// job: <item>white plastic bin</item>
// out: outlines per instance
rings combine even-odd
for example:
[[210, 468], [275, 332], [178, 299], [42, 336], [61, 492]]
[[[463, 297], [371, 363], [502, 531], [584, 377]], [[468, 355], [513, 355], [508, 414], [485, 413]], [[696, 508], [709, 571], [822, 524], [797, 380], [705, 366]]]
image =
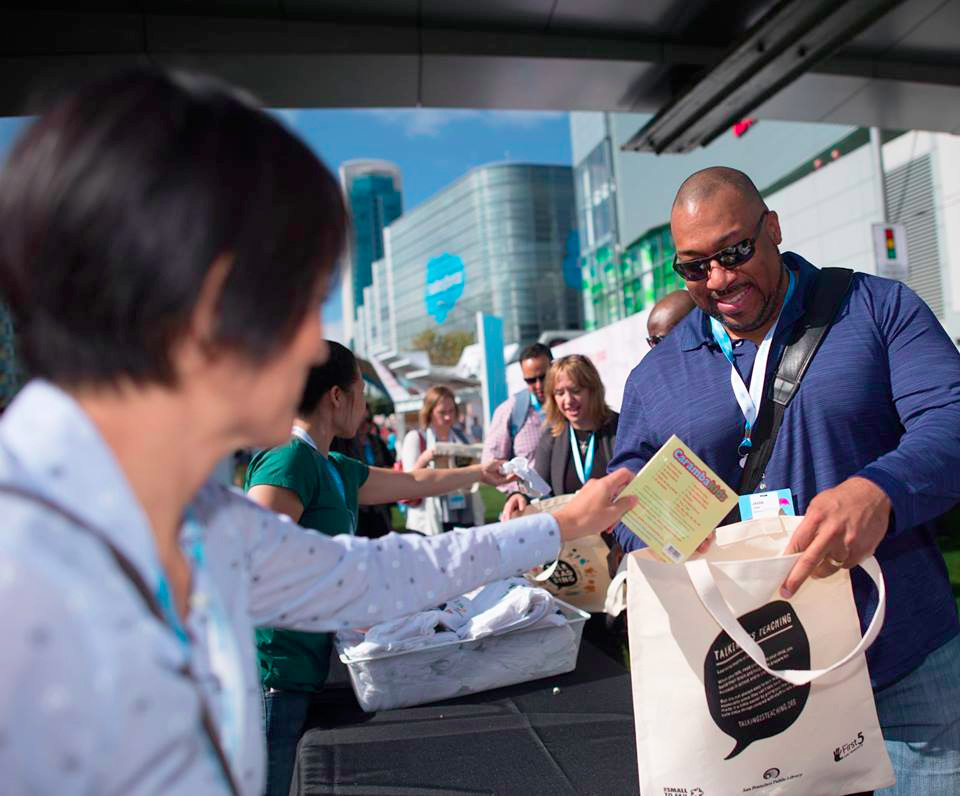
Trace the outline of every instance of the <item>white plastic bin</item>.
[[344, 652], [343, 639], [338, 635], [336, 645], [340, 660], [346, 665], [355, 694], [362, 709], [371, 712], [434, 702], [564, 673], [575, 669], [584, 623], [590, 615], [557, 599], [557, 605], [568, 620], [565, 625], [528, 628], [473, 640], [447, 642], [426, 648], [353, 659]]

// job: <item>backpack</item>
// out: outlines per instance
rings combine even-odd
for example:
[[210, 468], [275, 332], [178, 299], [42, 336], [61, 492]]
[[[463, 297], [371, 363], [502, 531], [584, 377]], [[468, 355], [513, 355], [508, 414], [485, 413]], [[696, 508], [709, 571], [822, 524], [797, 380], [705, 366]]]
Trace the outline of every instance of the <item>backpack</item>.
[[513, 441], [519, 431], [525, 423], [531, 403], [530, 391], [526, 389], [514, 395], [515, 400], [508, 423], [508, 430], [511, 442], [511, 449], [513, 446]]

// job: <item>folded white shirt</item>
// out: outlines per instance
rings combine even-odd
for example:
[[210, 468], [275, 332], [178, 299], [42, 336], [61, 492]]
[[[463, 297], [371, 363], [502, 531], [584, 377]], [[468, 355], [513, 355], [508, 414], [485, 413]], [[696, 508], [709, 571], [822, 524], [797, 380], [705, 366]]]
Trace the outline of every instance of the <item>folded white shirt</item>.
[[562, 626], [568, 622], [559, 610], [554, 597], [544, 589], [532, 586], [525, 580], [514, 578], [495, 582], [480, 589], [472, 600], [473, 616], [456, 632], [461, 639], [475, 639], [543, 624]]
[[373, 626], [362, 636], [355, 633], [341, 633], [341, 640], [346, 656], [355, 659], [425, 648], [455, 641], [467, 641], [534, 626], [560, 626], [568, 623], [553, 596], [544, 589], [532, 586], [523, 578], [511, 578], [493, 582], [479, 589], [451, 600], [438, 609], [419, 613]]

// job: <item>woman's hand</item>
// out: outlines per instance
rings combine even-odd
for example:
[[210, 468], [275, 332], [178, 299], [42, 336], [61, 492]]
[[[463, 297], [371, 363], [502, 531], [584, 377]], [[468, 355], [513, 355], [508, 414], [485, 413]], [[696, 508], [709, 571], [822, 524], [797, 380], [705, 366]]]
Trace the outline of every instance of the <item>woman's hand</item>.
[[431, 447], [426, 449], [420, 454], [415, 463], [413, 469], [421, 469], [426, 467], [435, 459], [435, 449]]
[[555, 511], [554, 516], [560, 527], [561, 538], [564, 542], [584, 536], [601, 532], [617, 523], [623, 515], [636, 505], [638, 499], [634, 496], [618, 497], [625, 487], [633, 480], [635, 474], [624, 468], [601, 479], [590, 479], [570, 502]]
[[517, 492], [510, 495], [504, 506], [500, 515], [500, 521], [504, 522], [521, 515], [529, 503], [528, 499], [521, 493]]
[[516, 477], [514, 474], [504, 475], [501, 470], [502, 466], [505, 464], [505, 460], [494, 460], [484, 464], [474, 466], [477, 468], [477, 481], [492, 486], [498, 486], [515, 481]]

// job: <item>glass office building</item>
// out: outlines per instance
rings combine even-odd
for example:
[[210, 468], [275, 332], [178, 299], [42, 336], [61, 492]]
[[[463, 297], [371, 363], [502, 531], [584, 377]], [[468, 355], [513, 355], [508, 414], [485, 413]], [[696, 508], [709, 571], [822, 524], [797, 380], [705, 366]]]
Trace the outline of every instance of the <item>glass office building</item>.
[[749, 173], [771, 210], [778, 211], [783, 238], [780, 251], [796, 251], [819, 267], [843, 267], [876, 274], [873, 224], [902, 223], [905, 229], [910, 269], [903, 281], [925, 301], [953, 339], [960, 345], [960, 279], [951, 253], [958, 250], [955, 229], [960, 229], [960, 208], [954, 200], [960, 161], [960, 136], [900, 130], [880, 131], [875, 150], [868, 129], [841, 125], [760, 120], [745, 134], [731, 130], [692, 154], [663, 156], [622, 150], [623, 143], [650, 117], [633, 114], [571, 113], [571, 141], [575, 167], [585, 328], [596, 329], [651, 307], [662, 296], [684, 285], [672, 270], [673, 246], [667, 223], [674, 194], [685, 177], [708, 165], [727, 165]]
[[352, 229], [343, 270], [343, 300], [344, 334], [348, 341], [355, 337], [353, 327], [358, 309], [364, 303], [364, 289], [372, 285], [372, 264], [384, 256], [383, 234], [386, 227], [402, 214], [402, 182], [399, 169], [395, 164], [380, 160], [354, 160], [345, 162], [340, 168], [340, 180], [346, 203], [352, 219]]
[[713, 165], [728, 165], [748, 172], [762, 189], [773, 184], [801, 163], [814, 162], [824, 148], [830, 148], [855, 129], [847, 126], [761, 121], [747, 135], [723, 134], [708, 146], [684, 155], [658, 155], [625, 151], [622, 146], [650, 117], [644, 114], [571, 113], [571, 138], [580, 240], [580, 266], [583, 284], [584, 327], [589, 330], [600, 328], [651, 307], [659, 298], [684, 285], [672, 269], [674, 250], [667, 222], [674, 194], [684, 179], [696, 170]]
[[[387, 257], [378, 270], [377, 286], [383, 298], [369, 330], [371, 341], [382, 341], [395, 350], [409, 349], [413, 339], [428, 328], [443, 333], [456, 330], [475, 332], [477, 310], [503, 319], [505, 343], [533, 343], [543, 331], [581, 329], [580, 276], [576, 269], [575, 201], [570, 167], [505, 163], [478, 167], [393, 223], [387, 231]], [[442, 278], [463, 288], [451, 306], [439, 314], [426, 302]], [[432, 262], [456, 268], [454, 276], [431, 274], [432, 287], [428, 287], [428, 265]], [[563, 268], [572, 255], [573, 269]]]

